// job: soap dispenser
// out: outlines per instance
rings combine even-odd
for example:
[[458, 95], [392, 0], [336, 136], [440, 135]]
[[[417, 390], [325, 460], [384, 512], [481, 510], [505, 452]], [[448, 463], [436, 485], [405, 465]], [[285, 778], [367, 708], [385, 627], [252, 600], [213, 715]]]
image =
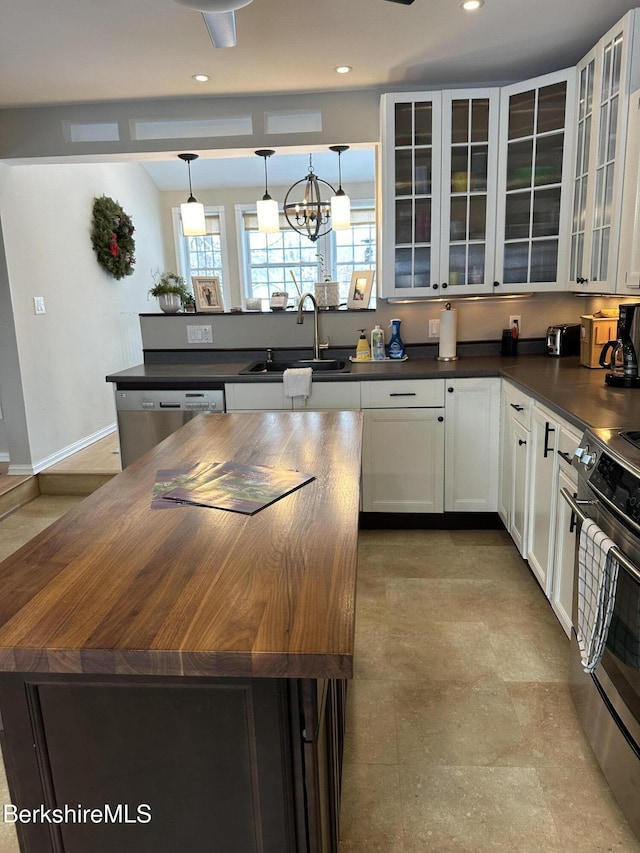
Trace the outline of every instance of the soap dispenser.
[[367, 337], [365, 328], [360, 330], [360, 337], [357, 344], [355, 359], [361, 361], [370, 360], [371, 354]]
[[384, 332], [379, 325], [376, 325], [371, 334], [371, 356], [373, 360], [385, 360], [385, 349]]

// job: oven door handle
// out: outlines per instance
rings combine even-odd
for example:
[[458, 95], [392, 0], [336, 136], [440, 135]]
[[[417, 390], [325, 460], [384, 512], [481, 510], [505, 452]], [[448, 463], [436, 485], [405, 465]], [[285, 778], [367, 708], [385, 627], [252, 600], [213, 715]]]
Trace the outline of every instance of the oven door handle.
[[[595, 500], [576, 500], [564, 486], [560, 491], [563, 497], [571, 509], [573, 514], [579, 519], [582, 524], [589, 516], [582, 511], [581, 506], [593, 506], [598, 504], [599, 502]], [[628, 557], [615, 545], [611, 548], [610, 552], [618, 561], [625, 571], [633, 578], [635, 582], [640, 583], [640, 569], [630, 561]]]

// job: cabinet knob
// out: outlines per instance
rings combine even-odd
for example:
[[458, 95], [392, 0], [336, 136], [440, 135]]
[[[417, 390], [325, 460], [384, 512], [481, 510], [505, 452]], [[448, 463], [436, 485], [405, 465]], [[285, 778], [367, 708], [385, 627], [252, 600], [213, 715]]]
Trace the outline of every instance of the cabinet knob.
[[443, 282], [442, 284], [442, 288], [445, 289], [448, 287], [448, 283], [447, 282]]
[[525, 440], [519, 439], [518, 442], [519, 446], [527, 445], [526, 444], [527, 442]]
[[447, 389], [448, 393], [452, 393], [454, 392], [454, 388], [450, 386]]
[[437, 290], [439, 286], [437, 283], [435, 283], [432, 285], [432, 289]]
[[444, 417], [442, 416], [438, 416], [437, 420], [439, 421], [437, 422], [442, 422], [444, 421]]
[[498, 287], [500, 286], [500, 282], [498, 281], [494, 281], [493, 284], [493, 288]]
[[576, 279], [576, 284], [588, 284], [588, 279], [580, 276], [579, 275]]

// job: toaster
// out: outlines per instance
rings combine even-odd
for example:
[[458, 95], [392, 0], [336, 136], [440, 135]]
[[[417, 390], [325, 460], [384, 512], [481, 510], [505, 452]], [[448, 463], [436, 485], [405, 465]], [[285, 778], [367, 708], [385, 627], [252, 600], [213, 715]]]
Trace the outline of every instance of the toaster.
[[580, 324], [556, 324], [548, 327], [546, 340], [547, 354], [553, 356], [561, 356], [578, 355], [580, 351]]

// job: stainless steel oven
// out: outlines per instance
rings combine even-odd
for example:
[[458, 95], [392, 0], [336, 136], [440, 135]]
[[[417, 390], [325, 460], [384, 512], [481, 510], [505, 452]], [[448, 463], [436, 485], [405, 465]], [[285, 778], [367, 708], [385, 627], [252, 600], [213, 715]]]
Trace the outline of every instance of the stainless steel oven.
[[[591, 518], [614, 543], [613, 554], [620, 562], [611, 621], [602, 658], [593, 673], [587, 675], [582, 666], [574, 627], [572, 634], [571, 689], [580, 719], [601, 767], [633, 830], [640, 839], [640, 442], [640, 435], [612, 430], [586, 430], [572, 463], [579, 471], [577, 497], [562, 489], [563, 497], [569, 502], [578, 525]], [[574, 588], [574, 626], [576, 622], [577, 592]]]

